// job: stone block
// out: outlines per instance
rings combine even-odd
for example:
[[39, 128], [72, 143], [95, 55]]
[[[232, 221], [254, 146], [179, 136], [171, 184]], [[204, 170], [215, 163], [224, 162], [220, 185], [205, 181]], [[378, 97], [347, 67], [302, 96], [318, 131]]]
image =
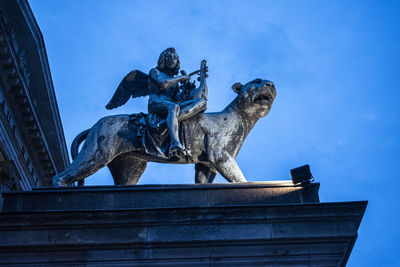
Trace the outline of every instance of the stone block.
[[0, 215], [0, 265], [15, 266], [97, 266], [101, 265], [124, 266], [340, 266], [345, 266], [357, 236], [357, 231], [367, 203], [363, 201], [355, 202], [319, 203], [318, 192], [319, 183], [305, 187], [295, 187], [287, 183], [267, 183], [196, 185], [174, 185], [40, 189], [29, 192], [5, 193], [3, 210]]

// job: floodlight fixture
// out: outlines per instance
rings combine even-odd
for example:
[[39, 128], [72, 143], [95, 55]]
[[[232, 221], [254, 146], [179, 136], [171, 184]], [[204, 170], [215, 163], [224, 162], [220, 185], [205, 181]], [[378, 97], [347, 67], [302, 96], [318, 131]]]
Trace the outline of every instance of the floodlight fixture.
[[301, 166], [290, 170], [290, 172], [293, 184], [296, 185], [306, 185], [314, 181], [314, 177], [312, 175], [310, 171], [310, 167], [307, 163], [306, 165]]

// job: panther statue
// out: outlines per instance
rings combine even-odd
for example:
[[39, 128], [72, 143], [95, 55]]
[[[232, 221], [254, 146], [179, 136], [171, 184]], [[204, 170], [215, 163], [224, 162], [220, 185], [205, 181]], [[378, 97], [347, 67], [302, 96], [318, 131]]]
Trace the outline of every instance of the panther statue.
[[[115, 115], [102, 118], [90, 129], [85, 131], [79, 135], [81, 140], [85, 142], [81, 150], [68, 168], [54, 176], [53, 181], [54, 186], [66, 186], [81, 180], [94, 173], [104, 166], [108, 166], [114, 179], [115, 185], [133, 185], [137, 183], [146, 168], [148, 161], [162, 163], [185, 164], [195, 164], [195, 183], [212, 183], [218, 172], [229, 182], [247, 182], [235, 159], [245, 139], [257, 121], [268, 114], [276, 95], [275, 85], [269, 80], [256, 79], [245, 84], [235, 83], [232, 87], [237, 96], [223, 111], [212, 113], [201, 113], [185, 121], [186, 134], [190, 135], [190, 157], [176, 159], [163, 157], [147, 153], [143, 147], [132, 141], [132, 137], [128, 138], [124, 137], [123, 132], [129, 132], [132, 115]], [[131, 131], [131, 135], [140, 135], [140, 133]]]

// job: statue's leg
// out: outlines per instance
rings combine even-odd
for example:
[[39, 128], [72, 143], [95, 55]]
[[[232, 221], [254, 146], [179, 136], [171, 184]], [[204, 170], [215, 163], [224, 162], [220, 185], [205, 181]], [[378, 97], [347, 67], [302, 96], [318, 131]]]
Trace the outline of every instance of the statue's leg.
[[168, 114], [166, 119], [166, 123], [167, 123], [170, 136], [171, 143], [170, 146], [170, 153], [173, 153], [177, 151], [183, 151], [183, 148], [179, 140], [179, 134], [178, 136], [179, 131], [178, 116], [180, 109], [179, 105], [173, 104], [168, 104]]
[[166, 122], [170, 138], [170, 144], [169, 153], [172, 155], [178, 155], [183, 154], [184, 149], [179, 140], [179, 134], [178, 136], [179, 131], [178, 116], [180, 111], [180, 107], [173, 102], [153, 96], [149, 101], [149, 112], [157, 114], [162, 116], [166, 116]]
[[214, 180], [217, 173], [214, 172], [210, 170], [210, 168], [205, 165], [201, 163], [197, 163], [196, 165], [195, 163], [195, 183], [212, 183]]
[[195, 165], [195, 183], [208, 183], [207, 177], [209, 170], [209, 168], [203, 164], [199, 163], [198, 163], [196, 164]]
[[[205, 99], [199, 98], [200, 99], [195, 99], [186, 101], [179, 103], [180, 109], [180, 110], [179, 114], [177, 118], [179, 123], [180, 122], [186, 120], [206, 110], [207, 108], [207, 102]], [[158, 123], [159, 127], [165, 123], [167, 122], [163, 119], [162, 121]]]
[[117, 155], [127, 151], [132, 150], [132, 146], [129, 141], [125, 141], [118, 136], [118, 131], [126, 121], [118, 118], [106, 118], [99, 121], [89, 132], [82, 149], [68, 168], [53, 177], [53, 182], [54, 186], [64, 186], [72, 184], [73, 182], [81, 180], [94, 173], [106, 165]]
[[147, 166], [147, 161], [138, 159], [131, 156], [129, 152], [121, 155], [115, 158], [107, 165], [113, 177], [115, 185], [136, 185]]
[[232, 182], [236, 183], [241, 182], [247, 182], [242, 172], [236, 162], [234, 158], [227, 152], [223, 150], [219, 149], [212, 151], [210, 155], [209, 154], [209, 159], [210, 161], [218, 171], [228, 182]]
[[218, 173], [216, 172], [214, 172], [210, 171], [209, 174], [208, 179], [208, 183], [213, 183]]
[[83, 149], [78, 155], [68, 168], [58, 174], [54, 176], [53, 181], [54, 186], [66, 186], [72, 184], [73, 182], [81, 180], [94, 173], [104, 166], [108, 163], [107, 159], [107, 155], [105, 155], [99, 151], [94, 151], [90, 149]]
[[206, 110], [207, 106], [207, 102], [206, 100], [202, 98], [197, 98], [199, 99], [195, 99], [179, 103], [180, 108], [180, 112], [178, 117], [178, 121], [182, 121], [188, 119], [201, 112]]

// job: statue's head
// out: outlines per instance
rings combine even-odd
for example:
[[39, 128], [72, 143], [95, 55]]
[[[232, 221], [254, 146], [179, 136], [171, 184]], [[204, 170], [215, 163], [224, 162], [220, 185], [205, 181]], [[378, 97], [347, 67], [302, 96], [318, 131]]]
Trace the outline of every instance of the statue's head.
[[235, 101], [241, 111], [247, 114], [251, 117], [256, 118], [260, 118], [266, 116], [269, 112], [276, 96], [276, 90], [274, 85], [271, 81], [267, 80], [259, 79], [254, 79], [244, 85], [240, 83], [235, 83], [232, 87], [233, 91], [238, 94], [238, 96]]
[[177, 54], [175, 49], [171, 47], [172, 48], [168, 48], [161, 53], [158, 60], [157, 68], [161, 71], [166, 73], [172, 76], [177, 75], [180, 68], [180, 62], [178, 54]]

